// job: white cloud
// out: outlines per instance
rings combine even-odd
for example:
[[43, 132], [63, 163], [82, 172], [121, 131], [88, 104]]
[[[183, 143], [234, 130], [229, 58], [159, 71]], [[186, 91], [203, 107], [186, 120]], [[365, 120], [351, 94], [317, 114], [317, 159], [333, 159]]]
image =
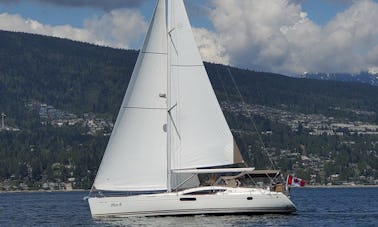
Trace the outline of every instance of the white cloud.
[[[232, 65], [247, 67], [253, 69], [269, 71], [288, 71], [294, 68], [300, 71], [304, 69], [302, 65], [297, 63], [298, 56], [293, 55], [293, 47], [290, 42], [298, 42], [298, 36], [316, 33], [319, 28], [308, 20], [305, 14], [300, 10], [300, 6], [296, 4], [291, 4], [285, 0], [267, 0], [263, 1], [255, 0], [240, 0], [236, 1], [224, 0], [214, 0], [212, 3], [214, 8], [211, 14], [211, 19], [221, 41], [219, 46], [226, 50]], [[308, 45], [312, 39], [304, 40], [299, 39], [297, 50], [302, 51], [300, 47]]]
[[367, 54], [365, 59], [368, 65], [368, 67], [373, 68], [377, 68], [378, 70], [378, 43], [377, 45], [370, 49]]
[[91, 34], [87, 31], [83, 29], [74, 28], [68, 25], [59, 26], [55, 26], [45, 25], [35, 20], [30, 19], [26, 19], [19, 15], [13, 15], [5, 13], [1, 13], [0, 16], [0, 29], [4, 30], [22, 32], [30, 33], [39, 34], [64, 38], [68, 38], [88, 42], [93, 42], [94, 40]]
[[[371, 68], [378, 68], [378, 27], [375, 22], [378, 21], [378, 4], [372, 0], [364, 0], [354, 1], [347, 10], [338, 14], [322, 28], [308, 18], [307, 13], [302, 10], [298, 0], [210, 0], [209, 16], [214, 26], [214, 31], [210, 31], [204, 28], [193, 28], [194, 34], [202, 56], [207, 61], [232, 65], [247, 68], [281, 73], [292, 74], [307, 72], [357, 72]], [[96, 44], [122, 48], [139, 47], [140, 41], [147, 29], [147, 23], [139, 10], [121, 9], [108, 12], [102, 16], [86, 19], [83, 24], [83, 28], [76, 28], [69, 25], [57, 26], [46, 25], [34, 20], [25, 18], [21, 16], [4, 13], [0, 14], [0, 29], [14, 31], [19, 31], [72, 39]]]
[[220, 37], [219, 37], [214, 33], [207, 30], [203, 28], [193, 28], [194, 37], [196, 41], [201, 55], [204, 61], [223, 64], [230, 64], [229, 60], [229, 56], [226, 54], [226, 50], [224, 48], [221, 44]]
[[[202, 45], [202, 38], [197, 38], [203, 54], [207, 52], [206, 47], [208, 46], [211, 53], [221, 53], [216, 56], [209, 55], [215, 61], [227, 57], [227, 62], [233, 65], [259, 70], [293, 74], [307, 71], [338, 72], [357, 72], [368, 69], [368, 67], [377, 67], [378, 28], [374, 22], [378, 20], [378, 4], [371, 0], [365, 0], [355, 1], [350, 8], [334, 17], [329, 23], [322, 27], [312, 22], [302, 10], [300, 5], [291, 0], [211, 0], [213, 8], [210, 17], [216, 32], [210, 35], [217, 38], [217, 44], [212, 46]], [[202, 31], [202, 36], [209, 36], [206, 32]], [[213, 49], [219, 47], [219, 52]]]
[[132, 10], [128, 9], [122, 9], [118, 10], [114, 10], [106, 14], [99, 18], [88, 19], [84, 21], [84, 28], [96, 37], [102, 41], [96, 44], [103, 44], [115, 47], [125, 48], [129, 48], [133, 44], [139, 41], [141, 37], [145, 34], [148, 26], [144, 18], [139, 11]]
[[123, 48], [128, 48], [136, 42], [138, 42], [145, 33], [147, 29], [147, 24], [144, 18], [139, 11], [135, 11], [127, 9], [122, 9], [118, 10], [114, 10], [106, 14], [99, 18], [93, 18], [85, 20], [83, 28], [76, 28], [69, 25], [64, 25], [54, 26], [43, 24], [35, 20], [23, 18], [23, 16], [4, 13], [0, 14], [0, 29], [4, 30], [31, 33], [70, 39], [85, 42], [101, 45]]
[[324, 27], [320, 44], [321, 49], [325, 56], [329, 56], [328, 60], [332, 59], [332, 61], [325, 62], [324, 60], [321, 62], [323, 67], [329, 71], [344, 70], [351, 72], [359, 72], [359, 71], [368, 69], [368, 63], [366, 60], [366, 56], [368, 55], [368, 51], [378, 44], [378, 28], [373, 21], [378, 21], [378, 4], [372, 1], [366, 0], [363, 0], [356, 2], [347, 10], [339, 14]]

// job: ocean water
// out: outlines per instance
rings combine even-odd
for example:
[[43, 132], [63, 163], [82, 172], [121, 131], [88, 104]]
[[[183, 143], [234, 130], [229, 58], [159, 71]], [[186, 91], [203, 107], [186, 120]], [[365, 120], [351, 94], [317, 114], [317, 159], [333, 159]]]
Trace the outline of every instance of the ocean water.
[[378, 188], [294, 188], [291, 192], [291, 198], [298, 208], [298, 213], [291, 215], [226, 215], [222, 216], [204, 215], [173, 217], [145, 217], [119, 218], [95, 220], [91, 218], [87, 201], [83, 200], [88, 192], [44, 192], [0, 193], [0, 226], [121, 226], [215, 226], [219, 227], [224, 226], [378, 226]]

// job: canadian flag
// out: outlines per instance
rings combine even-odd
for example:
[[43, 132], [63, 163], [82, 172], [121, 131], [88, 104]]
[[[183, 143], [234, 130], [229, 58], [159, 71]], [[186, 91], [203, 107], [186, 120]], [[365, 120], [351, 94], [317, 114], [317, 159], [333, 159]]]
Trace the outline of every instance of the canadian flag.
[[301, 187], [305, 186], [305, 182], [306, 184], [305, 180], [303, 180], [299, 178], [292, 176], [293, 175], [288, 175], [287, 180], [287, 186]]

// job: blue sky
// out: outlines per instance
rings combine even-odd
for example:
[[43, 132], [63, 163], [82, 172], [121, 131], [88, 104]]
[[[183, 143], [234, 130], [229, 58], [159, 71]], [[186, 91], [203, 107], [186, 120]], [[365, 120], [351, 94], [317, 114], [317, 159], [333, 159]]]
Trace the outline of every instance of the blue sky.
[[[373, 21], [378, 21], [378, 0], [185, 0], [188, 13], [193, 27], [193, 31], [204, 60], [259, 70], [270, 71], [291, 74], [299, 74], [307, 71], [328, 72], [355, 72], [367, 70], [378, 71], [378, 31]], [[61, 37], [108, 46], [137, 49], [141, 44], [155, 4], [155, 0], [114, 0], [110, 1], [96, 0], [89, 1], [85, 0], [0, 0], [0, 29], [7, 30], [28, 32]], [[224, 18], [226, 14], [232, 15], [235, 20]], [[120, 19], [125, 24], [119, 24]], [[239, 15], [235, 12], [244, 12]]]
[[338, 13], [343, 11], [350, 7], [350, 3], [344, 3], [335, 1], [323, 0], [311, 0], [309, 1], [304, 1], [302, 5], [303, 10], [308, 13], [309, 18], [315, 22], [321, 25], [324, 25], [330, 20]]

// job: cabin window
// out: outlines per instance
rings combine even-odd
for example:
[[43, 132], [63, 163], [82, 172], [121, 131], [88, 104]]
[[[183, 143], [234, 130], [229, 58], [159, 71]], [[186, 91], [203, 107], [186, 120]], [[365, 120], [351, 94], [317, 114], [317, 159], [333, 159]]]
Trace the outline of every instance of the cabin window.
[[185, 197], [187, 198], [183, 197], [185, 198], [180, 198], [180, 201], [196, 201], [196, 198], [192, 197]]
[[253, 200], [253, 197], [247, 197], [247, 200]]
[[211, 190], [204, 190], [191, 192], [184, 194], [187, 195], [204, 195], [215, 194], [219, 192], [223, 192], [227, 190], [225, 189], [213, 189]]

